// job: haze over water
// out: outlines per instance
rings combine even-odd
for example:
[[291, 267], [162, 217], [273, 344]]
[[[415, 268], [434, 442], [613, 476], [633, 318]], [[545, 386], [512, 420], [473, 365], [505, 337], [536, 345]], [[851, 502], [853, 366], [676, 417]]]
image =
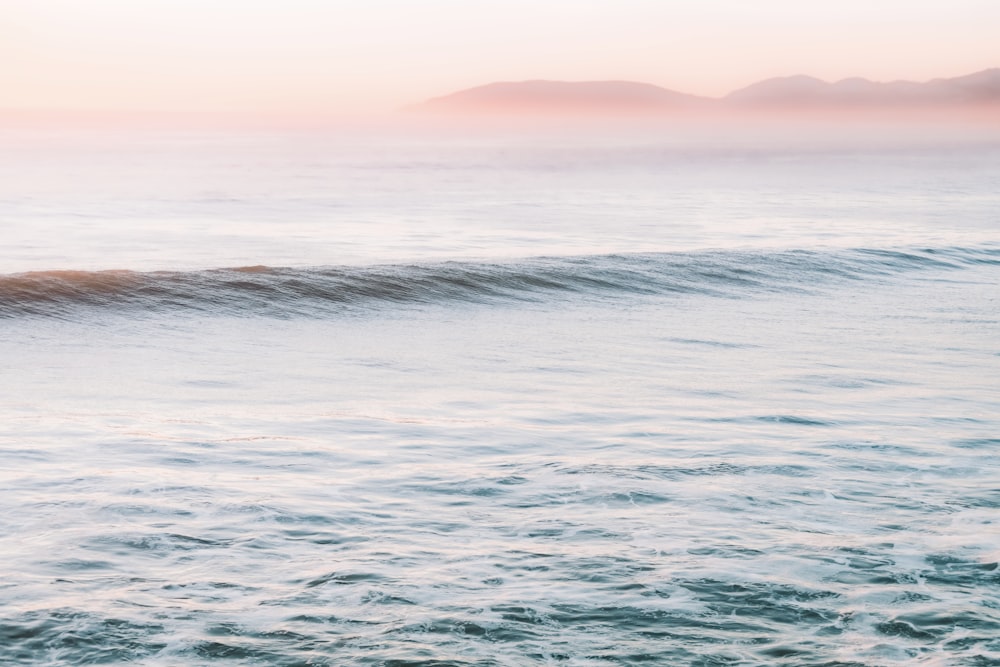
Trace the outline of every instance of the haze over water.
[[1000, 428], [999, 141], [980, 130], [847, 132], [748, 134], [707, 125], [684, 131], [498, 133], [68, 130], [7, 131], [0, 163], [3, 245], [0, 281], [0, 480], [0, 555], [0, 664], [463, 665], [1000, 665], [998, 432]]

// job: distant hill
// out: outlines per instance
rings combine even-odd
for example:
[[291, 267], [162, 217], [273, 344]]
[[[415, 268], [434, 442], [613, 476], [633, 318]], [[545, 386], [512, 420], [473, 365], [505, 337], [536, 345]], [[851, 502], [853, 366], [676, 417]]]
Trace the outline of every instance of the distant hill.
[[936, 79], [922, 83], [907, 81], [875, 82], [862, 78], [850, 78], [831, 83], [813, 77], [801, 75], [768, 79], [735, 91], [721, 98], [700, 97], [644, 83], [621, 81], [572, 82], [537, 80], [517, 82], [497, 82], [434, 98], [410, 108], [410, 111], [436, 114], [487, 115], [643, 114], [648, 115], [692, 114], [707, 112], [723, 113], [748, 109], [892, 109], [932, 109], [995, 106], [1000, 115], [1000, 68], [994, 68], [961, 77]]
[[568, 112], [595, 113], [648, 113], [694, 109], [713, 103], [711, 99], [685, 94], [649, 84], [623, 81], [566, 82], [561, 81], [532, 80], [520, 82], [497, 82], [461, 91], [448, 95], [431, 99], [412, 110], [433, 112], [494, 113], [564, 113]]
[[950, 79], [936, 79], [922, 83], [907, 81], [880, 83], [861, 78], [850, 78], [831, 83], [807, 76], [793, 76], [768, 79], [733, 92], [722, 99], [726, 103], [739, 106], [803, 106], [818, 107], [869, 106], [880, 107], [1000, 104], [1000, 68], [993, 68], [969, 75]]

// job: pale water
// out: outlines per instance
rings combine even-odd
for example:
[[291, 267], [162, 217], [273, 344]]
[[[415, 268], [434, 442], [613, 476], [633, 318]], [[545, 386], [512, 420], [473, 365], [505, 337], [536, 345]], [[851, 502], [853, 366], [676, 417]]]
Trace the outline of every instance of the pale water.
[[5, 135], [0, 167], [0, 452], [0, 665], [289, 665], [999, 665], [1000, 651], [1000, 146], [987, 142], [937, 145], [770, 147], [762, 143], [574, 140], [354, 138], [291, 134], [23, 133]]

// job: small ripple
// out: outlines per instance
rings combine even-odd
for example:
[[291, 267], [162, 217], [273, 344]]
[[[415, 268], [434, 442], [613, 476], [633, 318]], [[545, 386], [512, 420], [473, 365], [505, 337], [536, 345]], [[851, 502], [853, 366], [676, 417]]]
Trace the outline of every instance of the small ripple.
[[118, 618], [107, 618], [83, 612], [56, 610], [51, 612], [36, 611], [21, 614], [7, 620], [0, 620], [0, 661], [4, 664], [103, 664], [132, 662], [153, 656], [162, 650], [167, 644], [162, 638], [165, 630], [164, 625], [129, 621]]
[[305, 583], [306, 588], [312, 588], [326, 584], [343, 585], [349, 585], [364, 582], [379, 581], [384, 578], [380, 575], [369, 573], [341, 573], [333, 572], [312, 579]]

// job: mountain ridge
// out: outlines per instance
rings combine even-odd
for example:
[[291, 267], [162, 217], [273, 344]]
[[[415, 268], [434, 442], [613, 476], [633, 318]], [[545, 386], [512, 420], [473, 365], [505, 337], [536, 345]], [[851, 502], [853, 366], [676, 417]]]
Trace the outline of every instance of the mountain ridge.
[[962, 76], [918, 82], [902, 80], [879, 82], [859, 77], [851, 77], [832, 82], [803, 74], [765, 79], [718, 97], [697, 96], [647, 83], [617, 80], [603, 81], [558, 81], [537, 79], [524, 81], [499, 81], [432, 98], [408, 109], [417, 112], [474, 114], [597, 113], [685, 113], [734, 110], [801, 109], [954, 108], [969, 106], [1000, 106], [1000, 68], [990, 68]]

